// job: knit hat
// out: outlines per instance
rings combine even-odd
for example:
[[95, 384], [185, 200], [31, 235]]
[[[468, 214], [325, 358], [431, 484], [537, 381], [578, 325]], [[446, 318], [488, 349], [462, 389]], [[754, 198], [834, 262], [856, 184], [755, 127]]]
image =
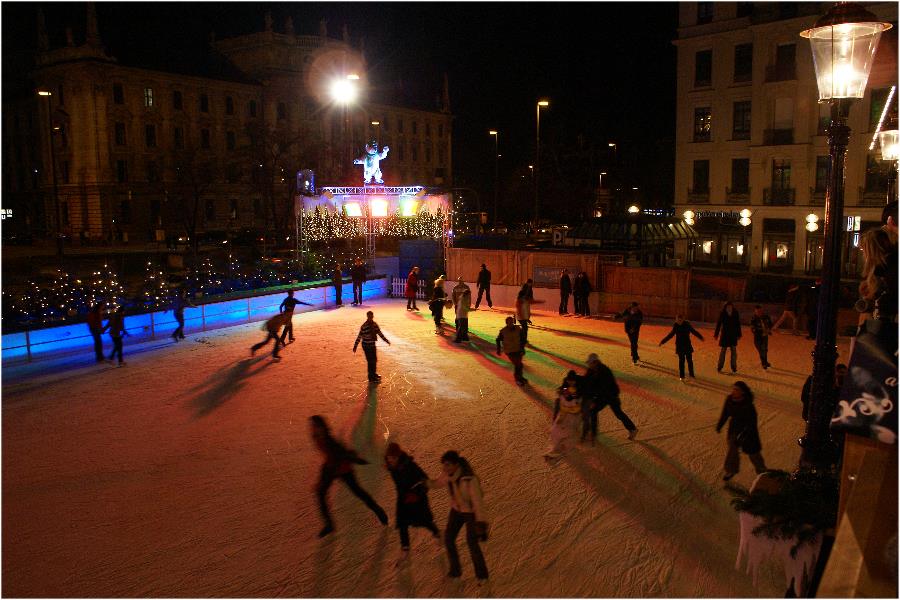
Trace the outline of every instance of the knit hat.
[[600, 361], [598, 355], [594, 353], [591, 353], [587, 358], [586, 363], [589, 367], [595, 363], [599, 363]]
[[388, 444], [385, 452], [385, 456], [390, 456], [399, 457], [404, 453], [398, 444], [394, 442]]

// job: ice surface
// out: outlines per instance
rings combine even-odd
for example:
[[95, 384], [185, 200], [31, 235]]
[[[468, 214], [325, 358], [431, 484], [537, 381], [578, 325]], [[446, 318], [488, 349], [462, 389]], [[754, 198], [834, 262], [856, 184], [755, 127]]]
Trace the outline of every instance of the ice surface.
[[[735, 597], [784, 595], [783, 572], [762, 568], [757, 589], [750, 576], [734, 568], [741, 526], [719, 479], [726, 446], [714, 427], [734, 375], [714, 373], [717, 350], [709, 325], [697, 324], [707, 341], [694, 341], [697, 382], [679, 383], [673, 343], [657, 348], [669, 325], [645, 324], [641, 332], [642, 367], [632, 367], [622, 323], [536, 313], [525, 363], [526, 388], [515, 386], [509, 361], [494, 354], [494, 340], [507, 312], [479, 310], [470, 314], [470, 345], [434, 335], [429, 314], [405, 312], [403, 299], [368, 302], [391, 345], [378, 344], [380, 386], [367, 385], [363, 353], [350, 352], [365, 311], [354, 306], [294, 316], [296, 339], [275, 363], [264, 349], [251, 359], [248, 348], [264, 337], [257, 323], [204, 333], [189, 332], [184, 342], [125, 346], [127, 367], [95, 366], [90, 351], [84, 357], [3, 369], [3, 596], [278, 596]], [[448, 581], [444, 550], [422, 529], [413, 529], [411, 559], [398, 569], [399, 540], [395, 529], [384, 526], [339, 483], [331, 491], [337, 532], [322, 541], [315, 537], [321, 525], [313, 491], [321, 458], [309, 438], [307, 416], [325, 414], [335, 432], [373, 463], [356, 469], [361, 484], [388, 510], [393, 526], [395, 491], [380, 459], [388, 439], [397, 441], [434, 477], [440, 472], [439, 456], [453, 448], [469, 459], [482, 482], [492, 533], [484, 549], [491, 576], [488, 587], [477, 587], [463, 534], [459, 539], [464, 578]], [[747, 330], [739, 348], [739, 375], [756, 393], [763, 453], [770, 468], [793, 469], [799, 455], [796, 440], [803, 432], [798, 391], [811, 367], [812, 342], [785, 333], [771, 338], [769, 372], [762, 371]], [[569, 368], [581, 371], [590, 352], [596, 352], [618, 376], [624, 409], [640, 429], [635, 443], [608, 409], [600, 413], [600, 435], [595, 447], [581, 446], [552, 466], [544, 460], [555, 388]], [[429, 494], [439, 526], [447, 519], [448, 499], [444, 489]], [[737, 484], [747, 487], [755, 476], [745, 456]]]

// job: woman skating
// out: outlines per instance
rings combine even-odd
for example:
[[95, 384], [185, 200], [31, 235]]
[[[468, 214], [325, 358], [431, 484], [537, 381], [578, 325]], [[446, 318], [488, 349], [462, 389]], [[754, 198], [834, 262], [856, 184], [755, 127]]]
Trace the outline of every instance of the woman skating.
[[443, 274], [434, 283], [432, 298], [429, 302], [429, 307], [432, 313], [435, 325], [435, 334], [439, 335], [443, 335], [443, 325], [442, 327], [443, 312], [447, 296], [443, 286], [445, 281]]
[[690, 337], [692, 335], [703, 341], [703, 336], [693, 328], [689, 321], [686, 321], [680, 313], [676, 318], [670, 333], [664, 337], [659, 344], [659, 347], [663, 345], [674, 336], [675, 338], [675, 346], [679, 361], [679, 378], [683, 383], [685, 376], [685, 362], [687, 362], [689, 374], [691, 378], [695, 378], [693, 362], [692, 358], [693, 348]]
[[725, 400], [720, 418], [716, 427], [717, 434], [729, 419], [730, 421], [727, 432], [727, 451], [724, 466], [723, 480], [728, 481], [739, 472], [740, 462], [739, 450], [747, 454], [757, 473], [760, 474], [768, 470], [761, 454], [761, 443], [758, 430], [757, 415], [753, 402], [753, 394], [747, 384], [742, 381], [736, 381], [730, 394]]
[[737, 347], [738, 341], [741, 337], [741, 327], [740, 318], [731, 301], [725, 303], [725, 305], [718, 319], [714, 334], [714, 338], [718, 339], [720, 348], [720, 352], [717, 367], [717, 372], [721, 373], [725, 362], [726, 351], [730, 349], [731, 353], [731, 359], [730, 364], [732, 373], [737, 373]]
[[578, 389], [578, 382], [579, 378], [575, 372], [570, 370], [559, 389], [554, 411], [554, 418], [550, 433], [551, 448], [544, 456], [548, 459], [560, 458], [564, 453], [574, 448], [578, 439], [578, 427], [582, 420], [581, 395]]
[[419, 266], [414, 266], [408, 274], [405, 291], [405, 296], [407, 299], [407, 305], [406, 310], [411, 311], [417, 311], [419, 310], [416, 304], [416, 295], [418, 290], [419, 272]]
[[385, 464], [394, 482], [397, 492], [397, 498], [395, 524], [399, 531], [401, 546], [401, 560], [407, 558], [410, 547], [409, 527], [423, 527], [430, 531], [435, 539], [440, 539], [440, 533], [434, 522], [428, 499], [427, 475], [397, 443], [389, 443], [385, 455]]

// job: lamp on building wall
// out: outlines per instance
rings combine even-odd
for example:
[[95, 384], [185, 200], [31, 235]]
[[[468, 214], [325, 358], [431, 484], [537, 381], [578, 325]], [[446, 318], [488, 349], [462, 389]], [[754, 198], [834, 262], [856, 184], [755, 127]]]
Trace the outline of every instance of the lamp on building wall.
[[692, 210], [688, 210], [683, 213], [684, 220], [687, 225], [692, 226], [695, 224], [695, 214]]
[[640, 212], [640, 208], [636, 205], [631, 205], [628, 209], [628, 213], [631, 214], [636, 214]]
[[819, 228], [818, 222], [819, 218], [815, 213], [811, 213], [806, 216], [806, 230], [810, 232], [816, 232]]
[[752, 213], [749, 209], [742, 209], [739, 214], [740, 218], [739, 220], [739, 224], [745, 227], [749, 226], [752, 222], [750, 218]]
[[830, 436], [830, 423], [837, 399], [834, 390], [834, 369], [837, 356], [836, 339], [841, 267], [841, 240], [844, 197], [844, 164], [850, 130], [845, 121], [852, 100], [863, 97], [881, 33], [891, 27], [857, 4], [840, 3], [835, 5], [809, 29], [801, 32], [801, 36], [810, 40], [820, 100], [831, 103], [831, 119], [827, 130], [830, 155], [830, 167], [825, 200], [824, 250], [822, 270], [822, 282], [818, 307], [816, 344], [813, 353], [813, 368], [809, 415], [805, 436], [800, 441], [802, 448], [800, 466], [827, 472], [836, 457], [836, 447]]

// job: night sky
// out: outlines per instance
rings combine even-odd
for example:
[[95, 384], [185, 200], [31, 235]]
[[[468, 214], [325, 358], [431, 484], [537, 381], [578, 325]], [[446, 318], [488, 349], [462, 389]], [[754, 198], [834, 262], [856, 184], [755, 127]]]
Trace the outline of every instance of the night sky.
[[[272, 11], [275, 31], [283, 31], [285, 17], [291, 14], [297, 34], [317, 34], [320, 19], [327, 18], [329, 35], [339, 39], [343, 23], [348, 24], [353, 45], [364, 35], [370, 82], [383, 91], [401, 92], [409, 105], [434, 108], [444, 71], [448, 74], [454, 125], [454, 172], [456, 185], [475, 187], [485, 198], [493, 195], [493, 138], [486, 132], [495, 127], [501, 132], [501, 179], [508, 190], [533, 161], [536, 99], [548, 98], [552, 105], [541, 113], [541, 148], [555, 156], [557, 186], [565, 189], [571, 176], [573, 193], [588, 193], [573, 182], [577, 177], [564, 170], [571, 150], [582, 143], [593, 172], [619, 170], [621, 187], [640, 186], [646, 206], [671, 204], [674, 154], [675, 86], [677, 3], [229, 3], [97, 3], [100, 34], [109, 52], [125, 64], [159, 63], [202, 49], [212, 30], [219, 39], [263, 29], [265, 11]], [[12, 94], [22, 83], [28, 52], [36, 46], [35, 3], [2, 3], [3, 93]], [[42, 3], [53, 47], [65, 44], [64, 26], [73, 25], [76, 41], [84, 40], [84, 3]], [[617, 170], [607, 144], [611, 140], [619, 143]], [[549, 163], [543, 170], [552, 177]]]

